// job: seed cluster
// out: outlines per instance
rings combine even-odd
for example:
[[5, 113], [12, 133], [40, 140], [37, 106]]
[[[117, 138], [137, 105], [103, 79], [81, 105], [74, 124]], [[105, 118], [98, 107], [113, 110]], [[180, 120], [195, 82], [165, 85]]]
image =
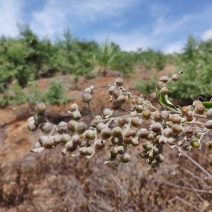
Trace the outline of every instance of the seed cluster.
[[[165, 145], [169, 145], [172, 149], [176, 147], [179, 151], [179, 156], [181, 153], [180, 148], [187, 152], [194, 148], [201, 148], [203, 137], [212, 130], [212, 108], [206, 108], [201, 101], [195, 100], [192, 105], [176, 108], [173, 104], [169, 102], [167, 96], [169, 92], [167, 85], [170, 82], [179, 80], [180, 73], [172, 75], [172, 77], [162, 76], [156, 85], [156, 92], [150, 94], [150, 99], [145, 99], [142, 95], [135, 96], [125, 90], [123, 86], [123, 79], [119, 78], [112, 84], [108, 86], [108, 92], [110, 96], [111, 107], [104, 109], [101, 115], [95, 115], [91, 112], [93, 119], [89, 124], [83, 122], [83, 117], [76, 103], [70, 105], [70, 109], [68, 112], [71, 121], [67, 122], [62, 121], [57, 125], [50, 123], [45, 115], [46, 106], [42, 103], [38, 103], [35, 107], [36, 114], [28, 119], [28, 129], [33, 132], [39, 128], [43, 133], [31, 151], [35, 153], [40, 153], [47, 149], [52, 149], [59, 145], [63, 146], [62, 154], [70, 154], [73, 156], [82, 155], [90, 159], [97, 151], [109, 148], [109, 154], [105, 163], [116, 161], [120, 163], [128, 163], [131, 158], [129, 148], [138, 147], [144, 148], [139, 154], [146, 162], [153, 171], [157, 171], [160, 165], [165, 159], [163, 150]], [[82, 94], [82, 101], [87, 104], [90, 110], [90, 103], [93, 97], [94, 85], [84, 90]], [[212, 150], [212, 140], [206, 143], [208, 150]], [[122, 115], [117, 116], [117, 110], [122, 111]], [[158, 104], [158, 106], [153, 106], [153, 102]]]

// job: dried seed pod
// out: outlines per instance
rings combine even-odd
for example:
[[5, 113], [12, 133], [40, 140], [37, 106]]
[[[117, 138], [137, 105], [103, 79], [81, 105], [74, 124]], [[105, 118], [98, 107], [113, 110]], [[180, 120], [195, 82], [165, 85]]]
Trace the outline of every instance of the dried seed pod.
[[71, 118], [74, 120], [79, 121], [77, 120], [81, 119], [82, 116], [81, 113], [77, 110], [73, 111], [71, 114]]
[[156, 123], [152, 123], [151, 126], [150, 126], [152, 131], [156, 133], [160, 133], [162, 129], [162, 125], [158, 122], [154, 122]]
[[172, 77], [172, 81], [178, 81], [179, 79], [179, 74], [174, 74]]
[[159, 163], [157, 161], [153, 161], [151, 164], [151, 168], [155, 169], [159, 167]]
[[157, 93], [155, 92], [150, 93], [150, 94], [149, 98], [150, 96], [150, 101], [156, 101], [157, 99]]
[[186, 127], [184, 130], [185, 135], [191, 137], [192, 136], [194, 131], [192, 127]]
[[112, 134], [114, 137], [118, 137], [122, 136], [122, 129], [121, 128], [117, 126], [118, 127], [113, 128], [112, 133]]
[[200, 145], [199, 141], [195, 140], [191, 142], [192, 147], [196, 148], [200, 147]]
[[68, 128], [67, 127], [68, 124], [66, 122], [62, 121], [58, 124], [57, 129], [57, 130], [59, 133], [63, 133], [66, 132]]
[[148, 134], [146, 139], [151, 141], [154, 140], [154, 134], [151, 130]]
[[61, 134], [57, 134], [53, 136], [53, 138], [55, 145], [57, 145], [61, 143], [62, 141], [62, 135]]
[[106, 124], [105, 124], [101, 122], [97, 124], [96, 128], [98, 133], [102, 133], [101, 132], [105, 127], [106, 129]]
[[144, 109], [142, 113], [142, 117], [147, 120], [150, 119], [151, 113], [152, 112], [148, 109]]
[[123, 86], [124, 81], [123, 80], [122, 78], [117, 78], [115, 82], [117, 86]]
[[207, 142], [206, 147], [211, 150], [212, 150], [212, 141], [208, 141], [210, 142]]
[[123, 138], [121, 137], [112, 137], [111, 139], [111, 143], [114, 145], [118, 145], [122, 144], [123, 140]]
[[138, 97], [136, 100], [136, 104], [138, 105], [142, 105], [144, 101], [145, 100], [141, 97]]
[[181, 117], [178, 115], [172, 115], [170, 119], [171, 122], [175, 124], [180, 124], [181, 122]]
[[92, 96], [94, 87], [92, 84], [91, 86], [85, 89], [84, 92], [87, 93], [91, 94]]
[[177, 124], [175, 124], [172, 126], [172, 130], [174, 134], [178, 134], [182, 132], [183, 129], [181, 125]]
[[90, 93], [86, 92], [85, 91], [82, 95], [82, 101], [86, 103], [89, 103], [92, 99], [92, 95]]
[[80, 136], [77, 134], [76, 134], [72, 136], [72, 140], [74, 145], [79, 145], [81, 142]]
[[167, 143], [171, 146], [175, 145], [176, 143], [176, 139], [172, 137], [171, 137], [167, 139]]
[[143, 151], [139, 154], [141, 158], [148, 158], [149, 154], [148, 156], [148, 151], [145, 150]]
[[95, 148], [99, 150], [102, 150], [105, 146], [105, 142], [106, 144], [105, 140], [99, 139], [97, 139], [95, 143]]
[[132, 117], [131, 120], [131, 124], [132, 126], [137, 128], [141, 126], [142, 120], [140, 118], [136, 117]]
[[44, 143], [48, 138], [48, 136], [44, 135], [42, 135], [39, 137], [39, 141], [41, 145], [42, 147]]
[[167, 83], [169, 81], [169, 77], [167, 76], [161, 76], [159, 80], [165, 83]]
[[148, 141], [143, 144], [143, 148], [148, 151], [149, 151], [153, 148], [153, 144], [150, 142]]
[[135, 109], [137, 113], [141, 113], [143, 110], [143, 106], [141, 105], [137, 105], [135, 108]]
[[109, 94], [112, 95], [115, 90], [116, 90], [116, 86], [115, 85], [111, 85], [108, 89]]
[[212, 120], [209, 120], [205, 122], [205, 127], [209, 129], [212, 129]]
[[159, 144], [157, 144], [153, 146], [153, 154], [157, 155], [158, 154], [162, 152], [162, 146]]
[[76, 150], [77, 149], [77, 145], [74, 144], [72, 140], [71, 140], [67, 142], [65, 146], [67, 151], [68, 152], [72, 152]]
[[108, 128], [104, 128], [101, 132], [101, 136], [103, 139], [107, 139], [111, 137], [112, 133], [111, 129], [107, 127]]
[[189, 106], [183, 106], [181, 110], [184, 115], [189, 111], [191, 110], [191, 107]]
[[145, 128], [141, 128], [137, 133], [138, 137], [141, 138], [146, 138], [148, 135], [148, 130]]
[[167, 111], [165, 110], [161, 112], [162, 118], [162, 119], [166, 120], [170, 119], [169, 118], [170, 111]]
[[159, 90], [163, 88], [165, 86], [164, 82], [160, 81], [158, 81], [157, 84], [157, 89], [159, 89]]
[[55, 147], [54, 146], [54, 141], [52, 136], [46, 136], [48, 137], [44, 140], [43, 144], [43, 148], [44, 147], [48, 149]]
[[44, 113], [46, 109], [46, 105], [42, 102], [38, 103], [35, 105], [35, 111], [38, 113]]
[[138, 146], [140, 143], [139, 139], [137, 138], [133, 138], [131, 144], [134, 146]]
[[171, 137], [173, 134], [173, 132], [171, 128], [168, 127], [163, 130], [163, 135], [166, 137]]
[[41, 132], [42, 131], [44, 133], [48, 133], [53, 129], [53, 125], [48, 122], [46, 122], [40, 125]]
[[71, 140], [71, 136], [68, 134], [62, 134], [61, 137], [61, 142], [66, 143]]
[[152, 114], [154, 121], [158, 122], [162, 120], [162, 114], [158, 111], [156, 111]]
[[105, 108], [103, 111], [103, 115], [105, 118], [109, 118], [113, 113], [113, 110], [109, 109], [110, 108]]
[[121, 104], [124, 104], [125, 103], [127, 99], [125, 95], [121, 95], [117, 98], [117, 102]]
[[212, 119], [212, 108], [208, 109], [208, 110], [206, 114], [207, 119]]
[[28, 130], [33, 131], [37, 130], [38, 128], [38, 124], [34, 121], [29, 121], [28, 124], [27, 128], [28, 126]]
[[169, 91], [167, 87], [164, 87], [160, 89], [160, 93], [163, 95], [165, 95], [169, 94]]
[[131, 137], [125, 137], [124, 135], [123, 142], [126, 144], [131, 144], [132, 143], [132, 139], [134, 139], [130, 136]]
[[131, 157], [128, 153], [124, 153], [122, 157], [121, 156], [121, 161], [124, 163], [128, 163], [129, 162]]
[[38, 124], [42, 123], [46, 121], [45, 119], [45, 115], [41, 113], [39, 113], [35, 115], [34, 118], [35, 122]]
[[116, 154], [115, 153], [111, 153], [111, 151], [108, 157], [109, 162], [110, 161], [114, 161], [116, 158]]
[[[75, 132], [76, 131], [76, 127], [78, 123], [74, 120], [70, 120], [67, 124], [67, 129], [71, 132]], [[80, 122], [79, 121], [79, 123], [80, 123]]]
[[87, 125], [83, 122], [80, 122], [76, 123], [76, 132], [79, 134], [83, 134], [87, 129]]
[[94, 148], [92, 147], [86, 147], [85, 149], [85, 153], [87, 156], [91, 156], [94, 152]]
[[122, 146], [117, 146], [113, 148], [115, 149], [114, 150], [115, 154], [122, 154], [126, 151], [124, 151], [124, 147]]
[[122, 93], [119, 89], [115, 89], [112, 94], [113, 98], [116, 99], [121, 95], [122, 95]]
[[119, 127], [122, 127], [129, 122], [128, 121], [126, 118], [120, 117], [119, 119], [118, 117], [117, 124]]
[[195, 108], [196, 115], [197, 114], [203, 115], [205, 110], [205, 108], [203, 104], [201, 103], [202, 104], [198, 104]]
[[190, 111], [186, 112], [185, 116], [187, 117], [187, 121], [192, 121], [194, 117], [194, 115], [193, 111], [189, 110]]
[[164, 160], [165, 159], [163, 155], [162, 154], [158, 154], [155, 158], [155, 159], [158, 163], [162, 163]]
[[89, 140], [94, 140], [95, 138], [95, 134], [94, 130], [89, 130], [85, 131], [85, 138]]
[[35, 121], [34, 117], [32, 116], [28, 118], [28, 122], [33, 121]]
[[78, 110], [78, 105], [75, 103], [74, 103], [70, 105], [70, 111], [72, 112]]

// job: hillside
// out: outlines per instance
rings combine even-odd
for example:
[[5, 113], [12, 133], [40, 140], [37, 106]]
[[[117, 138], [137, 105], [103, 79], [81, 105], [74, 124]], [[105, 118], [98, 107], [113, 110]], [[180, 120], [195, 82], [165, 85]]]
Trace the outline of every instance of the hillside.
[[[35, 143], [39, 136], [39, 132], [29, 132], [27, 129], [27, 118], [34, 114], [33, 105], [27, 103], [20, 105], [12, 105], [0, 109], [1, 118], [0, 119], [0, 169], [1, 173], [0, 186], [0, 211], [117, 211], [201, 211], [208, 211], [212, 210], [211, 199], [211, 193], [204, 192], [211, 188], [212, 183], [190, 161], [183, 157], [179, 158], [176, 151], [166, 149], [166, 161], [157, 173], [148, 172], [146, 163], [138, 157], [138, 153], [141, 147], [137, 147], [137, 152], [132, 153], [132, 160], [128, 165], [123, 165], [117, 169], [113, 166], [107, 166], [103, 164], [106, 157], [106, 151], [98, 152], [92, 159], [88, 160], [82, 157], [73, 158], [61, 155], [61, 148], [56, 148], [40, 155], [30, 154], [30, 149]], [[94, 100], [91, 105], [97, 115], [104, 107], [110, 105], [109, 97], [106, 91], [108, 84], [115, 81], [115, 76], [100, 77], [89, 80], [81, 76], [75, 85], [69, 85], [72, 81], [71, 77], [67, 75], [57, 78], [65, 86], [71, 86], [66, 94], [72, 97], [73, 100], [83, 106], [80, 102], [81, 90], [91, 85], [95, 86]], [[154, 70], [147, 72], [139, 72], [139, 70], [130, 77], [124, 78], [125, 86], [131, 93], [135, 92], [135, 80], [140, 79], [148, 79], [152, 76], [161, 76], [165, 74], [174, 73], [176, 69], [172, 66], [168, 66], [162, 71], [158, 72]], [[63, 105], [47, 107], [47, 115], [49, 119], [57, 123], [62, 120], [67, 118], [67, 112], [71, 102]], [[209, 170], [206, 155], [210, 154], [204, 148], [200, 153], [197, 149], [192, 154], [199, 163]], [[38, 87], [44, 91], [48, 88], [52, 78], [44, 78], [36, 81]]]

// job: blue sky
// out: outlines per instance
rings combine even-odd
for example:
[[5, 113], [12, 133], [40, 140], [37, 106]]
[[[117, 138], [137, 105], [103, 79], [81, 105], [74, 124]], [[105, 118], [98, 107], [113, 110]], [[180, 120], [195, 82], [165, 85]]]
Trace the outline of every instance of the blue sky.
[[33, 31], [41, 38], [46, 36], [53, 40], [58, 37], [62, 36], [64, 30], [69, 29], [73, 34], [73, 36], [83, 40], [95, 40], [102, 43], [107, 38], [120, 46], [122, 50], [131, 51], [141, 48], [145, 48], [149, 47], [161, 50], [168, 53], [176, 52], [180, 52], [186, 41], [188, 35], [194, 35], [196, 38], [206, 40], [212, 38], [212, 1], [210, 0], [133, 0], [0, 0], [0, 12], [1, 16], [0, 23], [0, 35], [15, 36], [18, 34], [17, 23], [25, 23], [29, 24]]

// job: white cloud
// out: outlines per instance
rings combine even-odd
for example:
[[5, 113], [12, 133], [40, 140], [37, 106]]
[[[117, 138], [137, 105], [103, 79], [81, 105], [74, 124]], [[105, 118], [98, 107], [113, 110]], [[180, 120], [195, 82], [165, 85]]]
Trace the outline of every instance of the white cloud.
[[18, 22], [23, 22], [22, 15], [22, 9], [24, 5], [24, 4], [22, 0], [19, 1], [15, 0], [0, 0], [0, 16], [1, 14], [0, 23], [0, 34], [2, 35], [11, 36], [15, 36], [18, 34], [17, 23]]
[[[119, 17], [123, 12], [127, 10], [139, 0], [109, 0], [105, 1], [99, 0], [72, 0], [68, 1], [64, 0], [47, 0], [47, 2], [43, 9], [43, 10], [34, 13], [32, 16], [31, 26], [38, 34], [42, 36], [47, 35], [51, 36], [62, 32], [67, 26], [72, 30], [79, 28], [81, 24], [85, 23], [90, 24], [100, 20], [104, 18], [110, 19], [113, 17]], [[119, 22], [115, 21], [113, 25], [123, 24], [123, 21]]]
[[211, 39], [212, 39], [212, 28], [210, 29], [209, 29], [206, 31], [201, 35], [201, 39], [205, 41]]
[[170, 9], [167, 5], [160, 3], [152, 3], [150, 6], [150, 15], [153, 17], [161, 17], [167, 15], [167, 14], [170, 10]]
[[179, 41], [177, 42], [175, 42], [167, 45], [164, 50], [164, 53], [168, 53], [166, 54], [171, 53], [181, 53], [185, 44], [183, 43], [185, 42]]
[[126, 51], [135, 51], [139, 49], [137, 48], [147, 49], [148, 47], [152, 47], [157, 45], [159, 42], [160, 41], [156, 38], [154, 38], [150, 35], [148, 36], [143, 34], [142, 31], [136, 30], [138, 31], [133, 31], [129, 33], [126, 34], [122, 33], [112, 33], [114, 32], [108, 33], [96, 34], [94, 38], [99, 42], [104, 42], [108, 37], [109, 41], [114, 42], [120, 46], [121, 50]]

